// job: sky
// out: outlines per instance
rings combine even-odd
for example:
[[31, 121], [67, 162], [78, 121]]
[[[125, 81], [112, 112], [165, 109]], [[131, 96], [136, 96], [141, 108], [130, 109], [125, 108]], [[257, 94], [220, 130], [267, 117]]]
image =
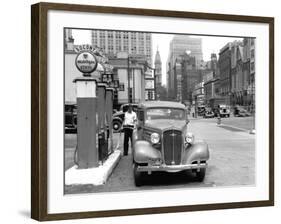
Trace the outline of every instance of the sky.
[[[172, 39], [174, 35], [170, 34], [152, 34], [153, 54], [153, 61], [158, 47], [162, 63], [162, 82], [165, 86], [166, 82], [166, 64], [168, 56], [169, 50], [169, 44]], [[202, 44], [203, 60], [206, 61], [210, 60], [210, 57], [211, 53], [216, 53], [218, 57], [218, 54], [221, 48], [225, 46], [228, 42], [231, 42], [235, 40], [242, 40], [242, 38], [225, 37], [203, 36], [198, 36], [194, 35], [194, 37], [198, 38], [198, 37], [202, 39]], [[91, 44], [91, 32], [88, 30], [73, 30], [72, 33], [74, 40], [74, 44], [78, 45], [81, 44]]]

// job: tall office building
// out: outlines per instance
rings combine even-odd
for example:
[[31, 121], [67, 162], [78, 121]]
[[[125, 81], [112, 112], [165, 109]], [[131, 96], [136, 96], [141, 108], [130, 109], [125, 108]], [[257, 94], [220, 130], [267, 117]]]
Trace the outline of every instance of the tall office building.
[[144, 55], [147, 61], [151, 66], [152, 60], [152, 33], [136, 32], [115, 31], [99, 30], [92, 30], [92, 45], [97, 46], [103, 49], [105, 53], [109, 56], [115, 56], [119, 52], [127, 52], [131, 55]]
[[168, 96], [171, 98], [176, 98], [177, 78], [175, 75], [175, 67], [177, 58], [179, 59], [180, 57], [186, 53], [188, 53], [191, 57], [195, 57], [195, 61], [196, 69], [200, 69], [201, 64], [203, 59], [202, 46], [202, 42], [201, 38], [195, 38], [188, 36], [181, 35], [177, 35], [171, 40], [170, 44], [169, 53], [167, 64], [167, 78]]

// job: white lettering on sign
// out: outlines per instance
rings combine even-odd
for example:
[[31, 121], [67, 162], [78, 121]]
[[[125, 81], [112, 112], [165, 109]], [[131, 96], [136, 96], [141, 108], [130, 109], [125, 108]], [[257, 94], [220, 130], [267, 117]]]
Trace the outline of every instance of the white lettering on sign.
[[92, 73], [97, 67], [98, 62], [97, 61], [96, 57], [89, 51], [83, 51], [77, 55], [75, 62], [77, 68], [80, 72], [85, 73]]

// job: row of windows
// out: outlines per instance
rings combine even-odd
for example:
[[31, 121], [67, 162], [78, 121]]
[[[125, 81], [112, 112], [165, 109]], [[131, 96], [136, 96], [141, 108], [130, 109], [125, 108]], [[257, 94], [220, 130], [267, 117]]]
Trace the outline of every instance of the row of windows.
[[[151, 38], [151, 33], [146, 33], [137, 32], [119, 31], [110, 31], [100, 30], [99, 33], [102, 34], [106, 34], [107, 31], [107, 34], [114, 35], [114, 33], [118, 35], [122, 34], [124, 35], [128, 35], [130, 32], [131, 36], [136, 36], [137, 34], [138, 33], [139, 37], [149, 39]], [[94, 36], [98, 34], [98, 31], [93, 31], [92, 34]]]

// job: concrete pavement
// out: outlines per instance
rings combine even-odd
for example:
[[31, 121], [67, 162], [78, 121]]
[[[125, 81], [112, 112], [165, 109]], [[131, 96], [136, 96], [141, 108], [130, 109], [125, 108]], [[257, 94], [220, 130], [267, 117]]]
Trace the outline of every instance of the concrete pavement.
[[205, 181], [212, 181], [217, 186], [249, 185], [253, 185], [255, 182], [255, 135], [250, 135], [248, 132], [237, 129], [237, 130], [226, 129], [223, 125], [219, 126], [211, 122], [206, 123], [206, 120], [190, 121], [189, 130], [194, 133], [195, 139], [202, 139], [208, 143], [211, 157], [208, 163], [209, 165]]
[[[143, 186], [139, 187], [135, 187], [133, 178], [132, 159], [131, 155], [122, 158], [113, 172], [105, 185], [99, 186], [88, 185], [70, 186], [65, 186], [65, 193], [108, 192], [139, 190], [145, 190], [169, 188], [210, 187], [237, 186], [255, 185], [255, 135], [250, 135], [248, 132], [237, 129], [229, 129], [222, 126], [217, 126], [215, 120], [207, 119], [194, 119], [188, 125], [189, 131], [193, 132], [195, 136], [195, 140], [203, 140], [207, 142], [210, 148], [210, 153], [211, 157], [208, 163], [209, 164], [204, 182], [200, 183], [194, 181], [193, 174], [184, 172], [176, 173], [168, 173], [164, 172], [160, 173], [154, 173], [151, 175], [146, 175]], [[123, 136], [121, 139], [120, 145], [123, 149]], [[115, 138], [119, 138], [119, 134], [115, 134]]]
[[77, 139], [76, 135], [65, 135], [66, 141], [65, 147], [66, 145], [65, 152], [65, 186], [90, 185], [97, 186], [105, 184], [107, 180], [120, 160], [121, 156], [121, 152], [122, 151], [118, 150], [120, 141], [114, 135], [113, 140], [113, 147], [114, 151], [108, 156], [104, 162], [97, 167], [90, 168], [86, 169], [78, 169], [78, 166], [74, 164], [75, 151]]

